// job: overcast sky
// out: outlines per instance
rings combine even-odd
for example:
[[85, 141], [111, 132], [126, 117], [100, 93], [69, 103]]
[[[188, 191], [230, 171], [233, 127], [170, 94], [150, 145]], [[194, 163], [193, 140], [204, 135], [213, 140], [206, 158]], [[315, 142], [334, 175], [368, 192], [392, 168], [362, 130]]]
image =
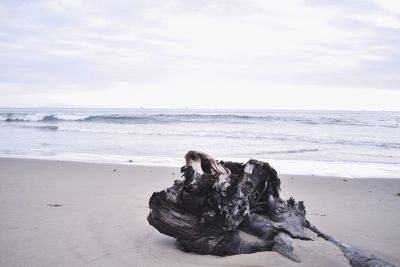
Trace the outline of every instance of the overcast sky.
[[267, 1], [263, 0], [190, 1], [66, 0], [61, 1], [1, 0], [0, 8], [0, 107], [151, 107], [303, 109], [373, 109], [400, 110], [400, 0], [380, 0], [370, 1], [348, 0]]

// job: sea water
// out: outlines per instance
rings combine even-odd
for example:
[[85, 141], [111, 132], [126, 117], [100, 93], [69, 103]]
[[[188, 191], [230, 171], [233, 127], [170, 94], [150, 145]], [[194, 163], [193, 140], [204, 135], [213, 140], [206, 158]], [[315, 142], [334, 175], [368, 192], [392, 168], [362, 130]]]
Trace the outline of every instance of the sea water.
[[381, 177], [400, 178], [400, 112], [342, 111], [309, 111], [233, 110], [198, 110], [184, 109], [180, 110], [134, 109], [0, 109], [0, 156], [5, 157], [39, 158], [118, 163], [142, 165], [177, 166], [184, 166], [184, 155], [189, 150], [198, 150], [203, 151], [220, 160], [234, 160], [244, 162], [251, 158], [267, 161], [281, 173], [328, 175], [351, 177]]

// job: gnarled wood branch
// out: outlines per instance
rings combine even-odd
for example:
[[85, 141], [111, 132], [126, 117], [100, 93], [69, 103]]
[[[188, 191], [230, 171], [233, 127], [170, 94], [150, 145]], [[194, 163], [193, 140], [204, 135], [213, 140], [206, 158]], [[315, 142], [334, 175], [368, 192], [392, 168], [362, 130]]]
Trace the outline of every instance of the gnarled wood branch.
[[[368, 265], [368, 258], [362, 258], [363, 254], [351, 249], [330, 237], [327, 238], [306, 220], [306, 210], [302, 201], [297, 202], [292, 198], [286, 201], [280, 198], [280, 181], [274, 168], [264, 161], [250, 160], [246, 163], [227, 162], [217, 161], [205, 153], [190, 151], [185, 155], [186, 163], [181, 169], [183, 179], [175, 181], [172, 187], [162, 191], [153, 193], [149, 201], [150, 212], [148, 216], [149, 223], [162, 233], [175, 238], [180, 248], [185, 251], [195, 252], [200, 254], [227, 255], [250, 253], [261, 251], [276, 251], [282, 255], [294, 261], [300, 261], [299, 257], [294, 253], [292, 246], [292, 238], [310, 240], [303, 229], [309, 228], [335, 244], [342, 250], [353, 266], [386, 266], [384, 265]], [[373, 263], [379, 262], [379, 258], [375, 257]], [[254, 238], [243, 238], [251, 234]]]

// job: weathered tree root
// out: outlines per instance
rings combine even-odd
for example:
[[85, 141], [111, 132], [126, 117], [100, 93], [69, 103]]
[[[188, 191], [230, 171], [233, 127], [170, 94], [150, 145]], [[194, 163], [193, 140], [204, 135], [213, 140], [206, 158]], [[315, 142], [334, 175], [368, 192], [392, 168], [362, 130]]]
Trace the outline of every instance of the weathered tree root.
[[178, 245], [183, 251], [194, 252], [199, 254], [228, 255], [253, 253], [260, 251], [275, 251], [296, 262], [300, 262], [300, 258], [293, 252], [292, 239], [310, 240], [303, 229], [308, 228], [337, 245], [343, 252], [353, 266], [393, 266], [376, 257], [372, 258], [363, 256], [369, 254], [353, 249], [341, 249], [350, 247], [332, 238], [328, 239], [305, 219], [306, 211], [302, 201], [297, 202], [292, 198], [286, 201], [280, 199], [280, 181], [275, 170], [268, 163], [255, 160], [251, 160], [244, 164], [232, 162], [218, 162], [205, 153], [190, 151], [186, 154], [186, 164], [181, 169], [183, 180], [175, 180], [174, 185], [162, 191], [153, 193], [149, 202], [150, 212], [147, 218], [150, 224], [163, 234], [176, 238]]
[[308, 228], [319, 236], [337, 246], [343, 253], [353, 267], [395, 267], [395, 265], [391, 264], [380, 258], [374, 255], [353, 247], [338, 240], [330, 236], [319, 231], [315, 226], [310, 224]]

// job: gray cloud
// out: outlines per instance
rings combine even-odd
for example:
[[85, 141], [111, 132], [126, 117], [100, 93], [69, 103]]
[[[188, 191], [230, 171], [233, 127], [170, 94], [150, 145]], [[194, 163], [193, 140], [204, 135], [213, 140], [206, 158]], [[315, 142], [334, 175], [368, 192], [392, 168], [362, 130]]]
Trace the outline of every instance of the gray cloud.
[[[317, 85], [322, 87], [337, 86], [347, 86], [361, 88], [400, 89], [400, 54], [398, 50], [400, 42], [400, 17], [398, 11], [383, 8], [378, 1], [327, 1], [323, 0], [303, 1], [300, 6], [266, 5], [258, 1], [98, 1], [72, 1], [1, 1], [0, 9], [0, 89], [24, 87], [44, 92], [71, 85], [79, 89], [94, 90], [117, 83], [151, 84], [162, 88], [167, 82], [178, 84], [181, 78], [193, 79], [194, 83], [204, 80], [212, 81], [239, 80], [272, 87], [276, 85], [295, 86]], [[389, 24], [384, 18], [391, 19]]]

